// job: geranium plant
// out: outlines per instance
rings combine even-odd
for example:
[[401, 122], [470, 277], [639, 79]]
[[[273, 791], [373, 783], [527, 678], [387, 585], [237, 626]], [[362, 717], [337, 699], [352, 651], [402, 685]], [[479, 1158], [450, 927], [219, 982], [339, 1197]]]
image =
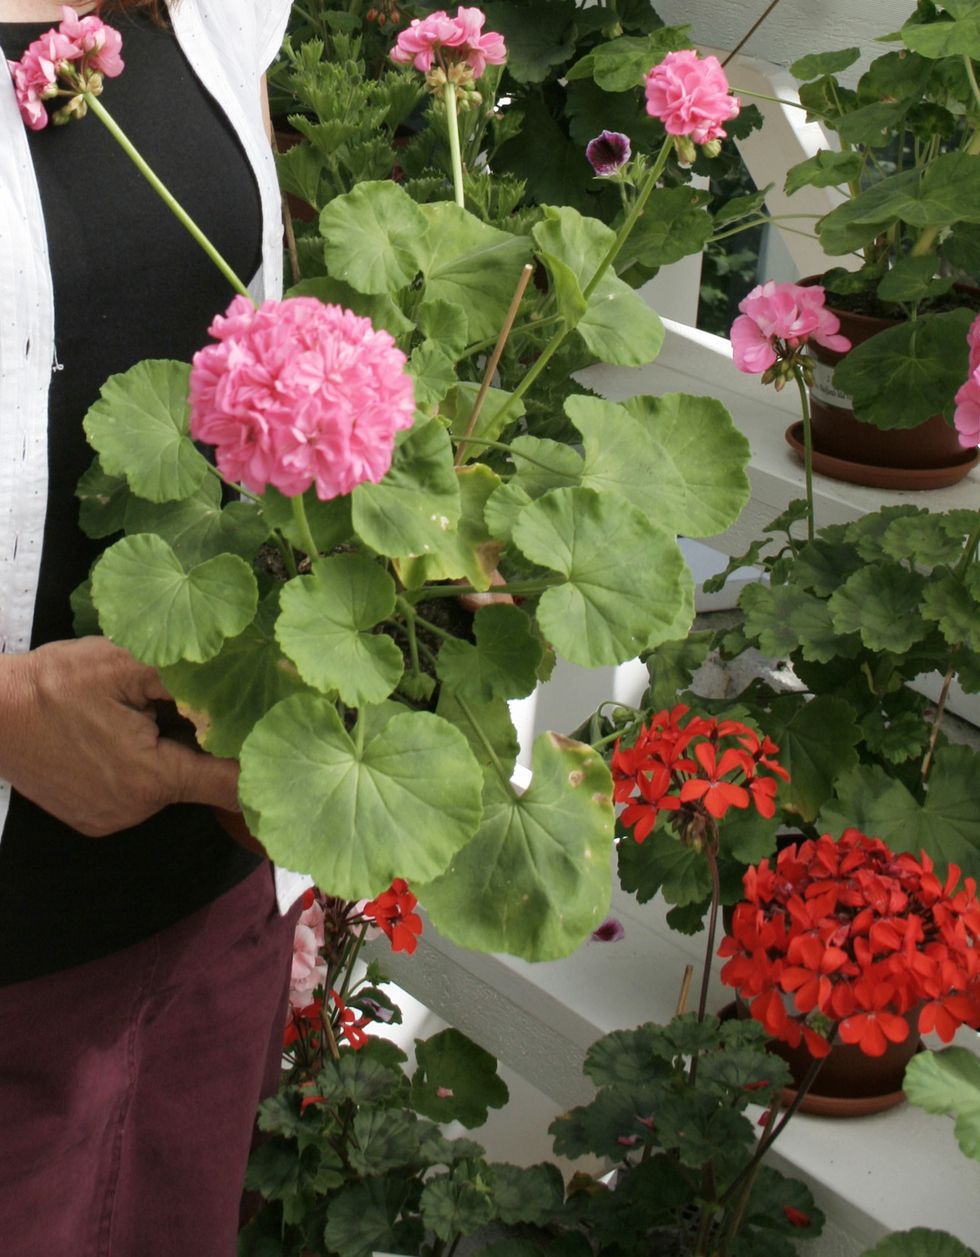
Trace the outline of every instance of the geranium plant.
[[833, 387], [852, 398], [856, 418], [886, 429], [913, 427], [941, 411], [952, 420], [955, 394], [967, 373], [966, 334], [977, 307], [973, 294], [951, 292], [957, 279], [972, 285], [977, 277], [977, 190], [980, 186], [980, 91], [977, 80], [980, 49], [972, 3], [920, 1], [900, 31], [882, 37], [897, 46], [873, 60], [852, 89], [838, 77], [862, 56], [859, 47], [805, 56], [790, 67], [801, 83], [800, 98], [810, 115], [836, 134], [839, 148], [822, 150], [786, 173], [787, 193], [806, 186], [842, 188], [847, 199], [815, 224], [823, 249], [832, 257], [860, 253], [863, 265], [857, 271], [831, 270], [821, 280], [835, 298], [864, 313], [877, 313], [901, 319], [898, 325], [875, 335], [851, 352], [834, 371]]
[[912, 1033], [910, 1014], [919, 1033], [936, 1033], [947, 1044], [961, 1025], [980, 1026], [980, 911], [973, 877], [960, 882], [960, 870], [954, 866], [940, 880], [928, 855], [894, 854], [883, 842], [848, 828], [836, 842], [828, 835], [782, 849], [772, 866], [766, 859], [745, 874], [745, 899], [735, 907], [731, 931], [719, 953], [730, 958], [720, 973], [723, 982], [737, 988], [769, 1035], [798, 1047], [802, 1037], [814, 1059], [826, 1057], [836, 1036], [871, 1056], [881, 1056], [890, 1042], [904, 1043]]
[[[678, 133], [638, 172], [636, 197], [618, 232], [565, 206], [546, 206], [528, 235], [495, 229], [452, 201], [419, 204], [392, 180], [362, 183], [325, 206], [319, 225], [328, 275], [256, 310], [243, 295], [212, 326], [218, 344], [202, 349], [192, 365], [148, 361], [108, 381], [84, 424], [99, 459], [80, 487], [82, 525], [93, 535], [112, 539], [76, 600], [79, 627], [105, 632], [159, 672], [207, 751], [241, 760], [240, 799], [251, 830], [278, 862], [312, 872], [318, 884], [346, 901], [379, 895], [397, 878], [407, 879], [437, 928], [464, 945], [546, 958], [568, 953], [603, 920], [609, 898], [613, 811], [608, 770], [593, 748], [547, 733], [535, 743], [532, 786], [521, 796], [509, 785], [517, 744], [505, 700], [529, 694], [556, 652], [587, 666], [616, 663], [685, 630], [692, 615], [692, 583], [675, 536], [713, 534], [731, 523], [747, 496], [746, 444], [718, 402], [681, 395], [611, 404], [577, 392], [558, 353], [573, 345], [576, 358], [635, 364], [653, 359], [663, 338], [661, 322], [612, 269], [676, 147], [699, 142]], [[705, 61], [706, 101], [691, 120], [692, 133], [712, 137], [737, 108]], [[457, 596], [487, 592], [494, 581], [509, 598], [458, 619]], [[509, 388], [494, 374], [513, 322], [519, 375]], [[575, 446], [545, 436], [557, 395]], [[521, 297], [535, 268], [544, 278], [526, 313]], [[213, 443], [213, 464], [193, 435]]]

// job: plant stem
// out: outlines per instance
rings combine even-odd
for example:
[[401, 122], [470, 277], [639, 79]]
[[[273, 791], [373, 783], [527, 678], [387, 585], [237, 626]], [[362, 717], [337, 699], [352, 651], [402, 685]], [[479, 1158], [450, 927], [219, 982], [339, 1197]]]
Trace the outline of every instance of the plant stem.
[[516, 458], [520, 458], [532, 465], [546, 471], [552, 470], [547, 464], [528, 455], [522, 451], [514, 450], [510, 444], [476, 436], [467, 437], [469, 443], [477, 443], [488, 449], [494, 449], [502, 451]]
[[295, 577], [299, 574], [292, 548], [286, 539], [278, 530], [272, 530], [272, 538], [280, 553], [287, 571], [291, 577]]
[[491, 384], [510, 334], [521, 302], [534, 269], [529, 262], [523, 267], [502, 327], [492, 354], [488, 362], [482, 383], [474, 404], [464, 435], [457, 448], [454, 461], [456, 468], [462, 464], [467, 438], [472, 435], [489, 392]]
[[807, 533], [809, 541], [813, 541], [815, 534], [813, 479], [813, 455], [811, 417], [807, 389], [802, 370], [798, 364], [793, 362], [793, 371], [800, 395], [804, 438], [804, 454], [805, 488], [807, 507]]
[[316, 542], [313, 538], [305, 508], [302, 494], [298, 494], [291, 499], [293, 518], [299, 532], [301, 547], [306, 553], [312, 563], [317, 557], [319, 552]]
[[[953, 677], [955, 673], [955, 660], [951, 662], [944, 679], [931, 728], [929, 741], [920, 772], [920, 778], [924, 784], [928, 778], [940, 730], [941, 722], [944, 714]], [[954, 656], [959, 648], [959, 644], [953, 647], [951, 652]]]
[[[736, 1237], [739, 1229], [761, 1166], [761, 1158], [754, 1165], [747, 1177], [742, 1191], [725, 1231], [720, 1248], [720, 1252], [723, 1257], [727, 1254], [729, 1245]], [[774, 1102], [770, 1105], [761, 1139], [765, 1141], [770, 1134], [778, 1115], [778, 1104]]]
[[252, 300], [249, 290], [208, 238], [155, 174], [120, 127], [101, 103], [91, 92], [83, 92], [82, 96], [87, 106], [103, 123], [154, 190], [227, 279], [236, 292]]
[[510, 773], [505, 770], [490, 741], [468, 703], [458, 694], [454, 694], [455, 699], [465, 717], [476, 735], [503, 784], [510, 790]]
[[640, 218], [647, 202], [665, 168], [668, 157], [674, 146], [672, 137], [667, 137], [652, 167], [648, 172], [631, 209], [619, 230], [616, 237], [583, 292], [584, 299], [588, 301], [621, 251]]
[[[500, 594], [524, 595], [540, 593], [562, 582], [558, 580], [529, 580], [517, 581], [499, 585], [494, 585], [492, 591], [495, 595]], [[438, 585], [426, 586], [418, 591], [418, 596], [427, 599], [438, 597], [457, 597], [468, 594], [484, 594], [488, 591], [471, 585], [454, 585]]]
[[718, 833], [717, 824], [712, 817], [711, 824], [711, 836], [702, 848], [709, 867], [712, 889], [705, 949], [705, 962], [702, 976], [697, 1015], [698, 1023], [703, 1022], [706, 1010], [708, 990], [710, 981], [712, 961], [714, 957], [714, 948], [717, 920], [721, 891], [716, 854], [718, 849]]
[[447, 80], [443, 88], [443, 96], [446, 109], [448, 134], [452, 167], [455, 202], [461, 208], [465, 208], [462, 162], [460, 142], [456, 88], [452, 82]]

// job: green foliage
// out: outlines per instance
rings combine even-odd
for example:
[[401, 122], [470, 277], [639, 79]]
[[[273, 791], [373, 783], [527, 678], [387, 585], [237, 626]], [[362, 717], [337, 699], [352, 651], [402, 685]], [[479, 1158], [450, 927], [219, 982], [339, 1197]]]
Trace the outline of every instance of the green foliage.
[[955, 1134], [963, 1153], [975, 1160], [980, 1160], [980, 1064], [975, 1054], [964, 1048], [953, 1047], [937, 1052], [921, 1053], [907, 1066], [903, 1086], [909, 1101], [931, 1113], [955, 1116]]
[[508, 1089], [496, 1073], [497, 1060], [458, 1031], [450, 1028], [416, 1045], [417, 1069], [412, 1081], [411, 1101], [414, 1108], [437, 1122], [444, 1123], [457, 1120], [469, 1129], [486, 1123], [489, 1108], [499, 1109], [505, 1105], [509, 1097]]

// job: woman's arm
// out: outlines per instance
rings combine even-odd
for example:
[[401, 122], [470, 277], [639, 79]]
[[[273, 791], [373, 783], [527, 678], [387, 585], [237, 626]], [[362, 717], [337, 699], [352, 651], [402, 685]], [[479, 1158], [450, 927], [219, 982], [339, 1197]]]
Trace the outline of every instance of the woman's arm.
[[101, 837], [133, 826], [172, 802], [195, 802], [237, 811], [237, 764], [189, 749], [159, 734], [153, 703], [169, 698], [156, 672], [104, 638], [91, 637], [48, 644], [26, 654], [0, 656], [0, 772], [20, 793], [84, 835]]

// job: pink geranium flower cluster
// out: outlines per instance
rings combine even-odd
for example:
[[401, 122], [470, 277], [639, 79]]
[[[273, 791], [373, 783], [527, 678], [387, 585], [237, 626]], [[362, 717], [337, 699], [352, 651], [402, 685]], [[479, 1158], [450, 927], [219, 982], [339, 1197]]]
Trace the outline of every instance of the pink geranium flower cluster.
[[385, 330], [375, 331], [368, 319], [310, 297], [266, 302], [258, 309], [239, 295], [209, 329], [219, 343], [202, 349], [194, 356], [190, 383], [191, 433], [195, 439], [215, 447], [218, 470], [227, 478], [259, 494], [270, 484], [290, 498], [303, 493], [313, 484], [321, 501], [350, 493], [359, 483], [380, 481], [390, 467], [396, 431], [411, 427], [414, 415], [413, 384], [405, 369], [406, 359]]
[[972, 323], [967, 337], [970, 353], [968, 378], [955, 395], [956, 408], [954, 414], [954, 421], [960, 445], [966, 448], [980, 445], [980, 315]]
[[738, 115], [741, 101], [730, 94], [727, 78], [718, 59], [710, 55], [701, 59], [693, 49], [668, 53], [646, 76], [645, 87], [648, 114], [661, 120], [669, 136], [688, 137], [695, 144], [713, 143], [725, 137], [724, 123]]
[[808, 342], [813, 341], [835, 352], [847, 352], [851, 341], [839, 334], [840, 320], [825, 307], [825, 290], [818, 285], [805, 286], [770, 281], [753, 289], [739, 305], [740, 314], [735, 320], [730, 331], [735, 365], [745, 373], [754, 374], [766, 371], [780, 359], [791, 357]]
[[414, 19], [406, 30], [400, 33], [390, 57], [397, 64], [413, 64], [417, 70], [427, 74], [436, 62], [445, 71], [451, 66], [465, 63], [471, 71], [473, 79], [481, 78], [488, 64], [499, 65], [505, 62], [507, 53], [503, 37], [495, 32], [481, 33], [486, 19], [480, 8], [459, 6], [456, 17], [451, 17], [444, 11], [440, 10], [423, 19]]
[[[125, 67], [120, 55], [122, 42], [120, 33], [92, 14], [81, 16], [69, 6], [63, 6], [61, 25], [48, 31], [29, 45], [20, 61], [8, 63], [13, 78], [17, 102], [24, 121], [32, 130], [40, 130], [47, 126], [50, 117], [44, 103], [61, 95], [74, 95], [83, 90], [99, 93], [102, 77], [117, 77]], [[82, 112], [76, 109], [62, 115], [63, 121], [73, 112]]]

